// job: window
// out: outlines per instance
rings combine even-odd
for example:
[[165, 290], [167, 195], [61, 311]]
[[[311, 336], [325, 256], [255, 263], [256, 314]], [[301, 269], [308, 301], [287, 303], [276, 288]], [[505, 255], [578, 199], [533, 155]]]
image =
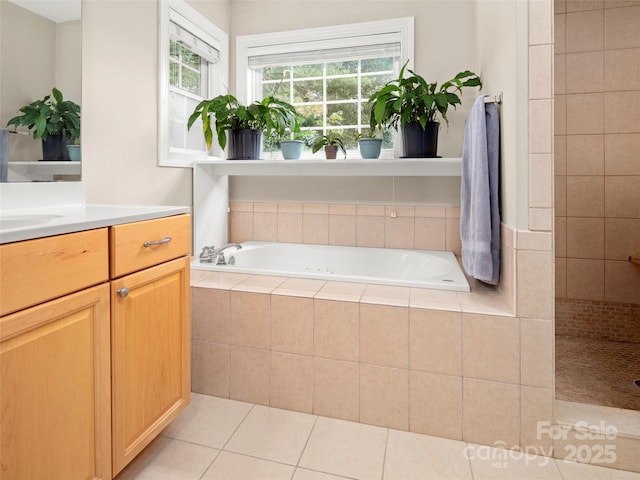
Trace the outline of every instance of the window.
[[[270, 95], [274, 95], [293, 104], [302, 117], [301, 128], [310, 136], [328, 134], [341, 136], [352, 157], [357, 155], [356, 134], [369, 128], [369, 109], [367, 102], [370, 95], [388, 81], [396, 77], [403, 58], [411, 58], [413, 47], [413, 18], [399, 19], [279, 33], [238, 37], [237, 77], [239, 94], [245, 92], [249, 102]], [[393, 146], [394, 132], [390, 131], [384, 133], [383, 155], [389, 157], [394, 155]], [[267, 139], [264, 143], [264, 150], [275, 150], [275, 145]]]
[[160, 41], [160, 76], [159, 89], [160, 95], [158, 147], [159, 151], [159, 164], [166, 166], [189, 166], [197, 159], [220, 153], [213, 146], [211, 152], [205, 152], [205, 144], [200, 120], [187, 130], [187, 121], [194, 108], [201, 100], [214, 97], [222, 91], [227, 75], [226, 53], [228, 46], [228, 38], [226, 34], [185, 2], [172, 0], [160, 2], [161, 16]]

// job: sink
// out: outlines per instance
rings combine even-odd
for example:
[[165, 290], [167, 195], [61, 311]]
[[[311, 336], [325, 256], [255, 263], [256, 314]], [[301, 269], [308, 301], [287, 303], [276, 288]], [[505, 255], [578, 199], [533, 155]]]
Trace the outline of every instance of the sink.
[[13, 215], [0, 215], [0, 230], [30, 227], [38, 226], [49, 222], [55, 219], [64, 217], [61, 215], [31, 214], [17, 214]]

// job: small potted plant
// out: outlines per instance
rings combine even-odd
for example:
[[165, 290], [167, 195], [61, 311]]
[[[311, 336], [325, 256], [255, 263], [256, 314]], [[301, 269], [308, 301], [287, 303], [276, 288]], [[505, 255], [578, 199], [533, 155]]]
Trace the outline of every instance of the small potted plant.
[[67, 144], [72, 143], [80, 137], [80, 106], [71, 100], [65, 100], [61, 91], [54, 87], [51, 95], [47, 95], [41, 100], [37, 100], [20, 108], [21, 115], [14, 117], [7, 122], [7, 126], [26, 126], [29, 130], [33, 130], [33, 139], [42, 139], [43, 153], [43, 160], [69, 160]]
[[358, 143], [360, 154], [363, 159], [375, 159], [379, 158], [381, 151], [383, 139], [378, 136], [378, 132], [373, 128], [368, 130], [364, 130], [356, 135], [355, 138]]
[[[408, 60], [400, 70], [398, 78], [388, 82], [380, 89], [372, 94], [369, 100], [371, 105], [370, 126], [379, 128], [392, 127], [397, 130], [401, 127], [403, 139], [404, 157], [436, 157], [439, 125], [438, 120], [440, 116], [448, 125], [447, 112], [449, 107], [461, 104], [459, 95], [464, 87], [482, 87], [480, 76], [468, 70], [459, 73], [452, 79], [445, 82], [438, 86], [437, 82], [429, 83], [421, 76], [407, 68]], [[410, 76], [405, 76], [405, 71], [409, 72]]]
[[317, 136], [312, 145], [312, 153], [315, 153], [324, 147], [326, 159], [336, 159], [338, 148], [343, 152], [345, 159], [346, 157], [346, 151], [345, 146], [343, 140], [339, 136], [327, 135]]
[[68, 154], [71, 161], [80, 161], [81, 159], [81, 153], [79, 139], [75, 139], [72, 143], [67, 145]]
[[243, 105], [232, 94], [218, 96], [212, 99], [203, 101], [198, 104], [189, 118], [187, 125], [189, 129], [198, 118], [202, 118], [202, 127], [206, 145], [209, 150], [213, 142], [212, 121], [214, 121], [219, 145], [224, 150], [227, 143], [227, 132], [229, 132], [229, 160], [252, 159], [260, 159], [262, 134], [283, 136], [287, 131], [295, 132], [299, 131], [299, 127], [296, 110], [292, 105], [271, 95], [247, 105]]
[[314, 136], [312, 130], [306, 130], [302, 131], [296, 132], [292, 134], [287, 134], [285, 139], [276, 139], [282, 153], [283, 158], [286, 160], [296, 160], [300, 159], [302, 152], [304, 146], [311, 147]]

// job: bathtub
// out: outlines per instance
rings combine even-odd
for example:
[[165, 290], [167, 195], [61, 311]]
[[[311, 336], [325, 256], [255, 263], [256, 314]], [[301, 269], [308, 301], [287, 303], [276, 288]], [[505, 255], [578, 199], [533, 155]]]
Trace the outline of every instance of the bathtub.
[[228, 265], [201, 264], [198, 259], [191, 264], [192, 269], [252, 274], [258, 274], [376, 284], [462, 291], [470, 291], [469, 285], [453, 253], [444, 251], [405, 250], [395, 249], [298, 244], [247, 241], [243, 243], [241, 250], [231, 247], [224, 252]]

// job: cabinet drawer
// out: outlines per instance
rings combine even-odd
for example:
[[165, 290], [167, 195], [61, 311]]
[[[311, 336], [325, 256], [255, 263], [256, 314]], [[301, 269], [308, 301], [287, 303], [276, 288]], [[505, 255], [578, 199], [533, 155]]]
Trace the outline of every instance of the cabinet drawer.
[[188, 254], [190, 250], [190, 215], [179, 215], [170, 217], [113, 226], [110, 230], [111, 264], [111, 278], [115, 278]]
[[59, 297], [108, 280], [108, 230], [105, 228], [38, 239], [0, 245], [0, 316]]

